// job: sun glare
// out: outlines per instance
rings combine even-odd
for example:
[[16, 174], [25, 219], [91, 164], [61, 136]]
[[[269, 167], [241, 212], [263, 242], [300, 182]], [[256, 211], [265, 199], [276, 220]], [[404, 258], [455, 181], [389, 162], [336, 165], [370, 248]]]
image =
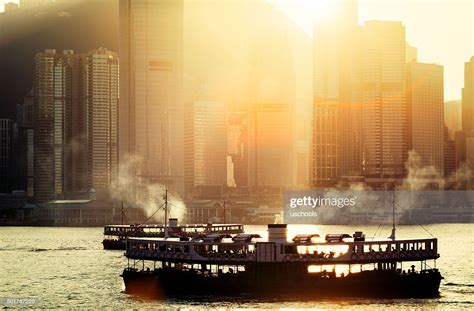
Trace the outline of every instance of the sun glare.
[[271, 3], [284, 12], [298, 25], [303, 28], [306, 32], [311, 33], [312, 31], [314, 18], [319, 20], [328, 19], [332, 16], [334, 11], [336, 8], [335, 0], [267, 0]]
[[308, 4], [308, 6], [312, 7], [312, 11], [314, 16], [325, 16], [330, 15], [334, 7], [334, 1], [328, 0], [305, 0]]

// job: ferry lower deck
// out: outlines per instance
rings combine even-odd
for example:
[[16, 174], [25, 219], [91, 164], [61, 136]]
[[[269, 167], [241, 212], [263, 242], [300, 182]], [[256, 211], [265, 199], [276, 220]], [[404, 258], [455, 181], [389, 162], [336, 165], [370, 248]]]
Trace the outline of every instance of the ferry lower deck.
[[126, 268], [122, 275], [128, 293], [151, 297], [165, 297], [185, 294], [194, 295], [258, 295], [288, 294], [313, 298], [334, 296], [347, 297], [417, 298], [429, 298], [439, 296], [439, 285], [442, 278], [437, 269], [428, 269], [417, 271], [409, 269], [405, 271], [398, 269], [393, 269], [391, 264], [381, 269], [377, 268], [365, 270], [355, 273], [342, 274], [338, 275], [335, 271], [341, 267], [335, 266], [330, 270], [321, 270], [317, 272], [310, 272], [310, 265], [302, 263], [285, 264], [281, 263], [257, 263], [240, 266], [228, 266], [220, 265], [200, 267], [166, 263], [162, 266], [153, 268]]

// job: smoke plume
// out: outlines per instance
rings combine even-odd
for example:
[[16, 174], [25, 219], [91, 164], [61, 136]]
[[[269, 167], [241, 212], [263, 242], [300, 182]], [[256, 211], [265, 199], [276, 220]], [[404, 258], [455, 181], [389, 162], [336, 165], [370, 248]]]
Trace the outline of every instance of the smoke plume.
[[408, 152], [408, 159], [405, 163], [405, 167], [407, 172], [407, 176], [404, 180], [402, 184], [399, 188], [399, 190], [411, 190], [436, 189], [444, 189], [444, 178], [442, 172], [439, 172], [437, 168], [431, 165], [427, 166], [423, 166], [421, 157], [413, 150]]
[[[164, 222], [164, 199], [167, 188], [162, 184], [149, 182], [146, 178], [140, 177], [144, 162], [142, 158], [138, 157], [129, 157], [120, 164], [118, 176], [111, 185], [110, 191], [112, 198], [123, 202], [124, 206], [129, 207], [137, 207], [143, 209], [147, 218], [149, 217], [156, 222]], [[168, 191], [168, 218], [177, 218], [180, 220], [184, 220], [186, 213], [186, 206], [178, 194]]]

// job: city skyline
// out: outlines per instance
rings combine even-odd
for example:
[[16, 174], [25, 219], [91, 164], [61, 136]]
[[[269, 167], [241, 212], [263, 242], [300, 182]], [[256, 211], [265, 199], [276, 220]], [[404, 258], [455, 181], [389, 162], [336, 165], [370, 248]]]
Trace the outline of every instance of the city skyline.
[[470, 293], [474, 221], [474, 0], [0, 0], [0, 280], [0, 304], [7, 308], [152, 308], [271, 309], [276, 308], [371, 309], [440, 307], [456, 309], [471, 305], [474, 292]]
[[[52, 49], [45, 52], [53, 61], [37, 57], [33, 91], [35, 124], [34, 129], [35, 189], [37, 202], [87, 195], [88, 190], [106, 188], [127, 176], [127, 189], [120, 190], [130, 202], [151, 196], [148, 187], [158, 185], [185, 199], [193, 196], [194, 188], [209, 186], [247, 188], [259, 199], [259, 193], [276, 193], [296, 187], [336, 187], [348, 180], [358, 180], [376, 187], [401, 185], [412, 173], [410, 165], [417, 156], [417, 166], [432, 168], [443, 178], [446, 170], [454, 174], [454, 184], [463, 177], [458, 171], [464, 163], [472, 162], [472, 134], [467, 125], [471, 119], [470, 70], [467, 62], [463, 74], [462, 132], [457, 131], [450, 109], [445, 121], [445, 66], [422, 62], [418, 46], [408, 43], [404, 22], [371, 20], [360, 24], [358, 0], [318, 1], [319, 18], [314, 19], [312, 40], [282, 12], [265, 0], [222, 2], [171, 0], [123, 0], [117, 3], [118, 51], [113, 53], [100, 49], [93, 55], [76, 57], [76, 53], [66, 48], [61, 55]], [[64, 10], [73, 9], [68, 1], [27, 1], [33, 7], [22, 10], [23, 14], [5, 13], [6, 18], [38, 13], [39, 8], [68, 21]], [[24, 93], [25, 100], [21, 109], [26, 111], [28, 94]], [[116, 92], [120, 75], [120, 97]], [[416, 178], [432, 178], [429, 173]], [[113, 64], [106, 64], [108, 59], [114, 59]]]

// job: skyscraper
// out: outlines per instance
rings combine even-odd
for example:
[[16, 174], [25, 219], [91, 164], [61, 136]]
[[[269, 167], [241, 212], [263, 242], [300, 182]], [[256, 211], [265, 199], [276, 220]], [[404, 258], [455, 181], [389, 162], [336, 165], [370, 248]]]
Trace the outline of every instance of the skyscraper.
[[13, 121], [9, 119], [0, 119], [0, 193], [4, 193], [11, 192], [13, 187], [12, 180], [12, 154], [13, 132]]
[[71, 82], [72, 70], [70, 59], [73, 54], [72, 51], [65, 51], [62, 55], [51, 49], [35, 55], [34, 92], [34, 122], [35, 126], [34, 149], [35, 202], [45, 202], [63, 194], [65, 190], [65, 181], [67, 168], [65, 164], [67, 139], [66, 134], [67, 130], [66, 113], [72, 101], [72, 89]]
[[228, 114], [227, 129], [227, 153], [230, 157], [232, 164], [231, 168], [233, 173], [228, 174], [233, 177], [233, 181], [237, 187], [248, 186], [248, 181], [249, 177], [248, 170], [248, 166], [249, 162], [248, 157], [248, 114], [245, 112], [234, 112]]
[[462, 90], [462, 128], [463, 132], [467, 133], [474, 130], [474, 55], [470, 60], [470, 61], [465, 63], [464, 76], [464, 87]]
[[[126, 173], [135, 178], [140, 178], [146, 182], [159, 183], [180, 194], [184, 194], [184, 147], [184, 113], [182, 77], [183, 37], [183, 0], [120, 0], [120, 76], [121, 80], [119, 114], [120, 118], [119, 147], [119, 158], [121, 163], [126, 163], [127, 159], [140, 157], [139, 166], [136, 171]], [[130, 199], [134, 197], [136, 189], [130, 189]]]
[[407, 63], [412, 62], [416, 62], [418, 57], [417, 56], [418, 52], [416, 47], [411, 46], [410, 44], [406, 43], [405, 49], [406, 61]]
[[18, 5], [17, 3], [11, 2], [7, 2], [9, 3], [5, 3], [4, 8], [4, 12], [11, 12], [17, 10], [19, 6]]
[[465, 63], [464, 76], [464, 87], [462, 90], [462, 131], [464, 135], [465, 139], [465, 154], [461, 155], [461, 159], [465, 159], [471, 169], [474, 168], [474, 56], [469, 60], [471, 61]]
[[444, 146], [444, 175], [447, 180], [452, 180], [455, 176], [453, 175], [455, 172], [457, 168], [456, 157], [456, 144], [454, 138], [454, 136], [450, 138], [449, 130], [446, 126], [445, 128], [445, 132], [444, 139], [445, 139]]
[[16, 160], [18, 164], [18, 169], [17, 174], [18, 178], [17, 189], [25, 189], [29, 200], [34, 200], [34, 109], [34, 95], [32, 89], [24, 98], [24, 100], [22, 104], [17, 105], [18, 140], [18, 154]]
[[455, 133], [462, 130], [462, 100], [454, 100], [445, 102], [444, 107], [444, 122], [448, 129], [447, 133], [451, 139], [454, 138]]
[[117, 173], [118, 165], [118, 128], [119, 70], [117, 53], [111, 52], [104, 48], [91, 51], [83, 56], [83, 76], [82, 83], [84, 87], [82, 98], [84, 107], [86, 107], [87, 115], [86, 114], [87, 132], [86, 138], [87, 144], [86, 150], [87, 152], [88, 186], [93, 189], [106, 188], [110, 185]]
[[314, 186], [325, 186], [334, 185], [342, 175], [361, 173], [360, 111], [358, 87], [360, 77], [358, 53], [360, 31], [357, 26], [357, 1], [336, 1], [333, 16], [329, 19], [315, 19], [313, 37], [313, 130], [312, 157], [312, 182]]
[[439, 65], [410, 62], [407, 66], [407, 127], [408, 149], [416, 152], [420, 157], [422, 166], [433, 166], [440, 174], [444, 174], [444, 118], [443, 67]]
[[34, 113], [33, 109], [34, 105], [34, 97], [33, 90], [31, 90], [24, 98], [23, 102], [22, 103], [17, 105], [17, 122], [20, 127], [32, 127], [34, 123]]
[[[247, 109], [248, 114], [249, 172], [249, 185], [258, 190], [264, 187], [287, 187], [293, 183], [294, 155], [293, 143], [294, 127], [293, 119], [295, 100], [295, 86], [294, 67], [288, 37], [287, 25], [267, 25], [266, 27], [274, 26], [273, 31], [266, 31], [262, 36], [256, 38], [251, 51], [248, 84], [249, 95]], [[276, 166], [280, 170], [275, 170]]]
[[34, 196], [36, 202], [41, 203], [52, 199], [66, 197], [72, 193], [88, 193], [89, 189], [107, 188], [117, 170], [118, 68], [117, 54], [101, 48], [84, 54], [75, 54], [69, 49], [60, 54], [53, 50], [47, 50], [35, 56], [34, 105], [34, 183]]
[[227, 179], [226, 146], [226, 113], [224, 105], [221, 103], [210, 101], [196, 101], [186, 110], [185, 121], [185, 140], [184, 144], [185, 158], [185, 186], [186, 196], [192, 195], [194, 188], [201, 185], [217, 185], [222, 186], [226, 185]]
[[401, 22], [376, 21], [367, 21], [363, 27], [362, 84], [362, 127], [364, 175], [378, 178], [403, 176], [405, 163], [407, 155], [406, 134], [406, 92], [405, 31]]

